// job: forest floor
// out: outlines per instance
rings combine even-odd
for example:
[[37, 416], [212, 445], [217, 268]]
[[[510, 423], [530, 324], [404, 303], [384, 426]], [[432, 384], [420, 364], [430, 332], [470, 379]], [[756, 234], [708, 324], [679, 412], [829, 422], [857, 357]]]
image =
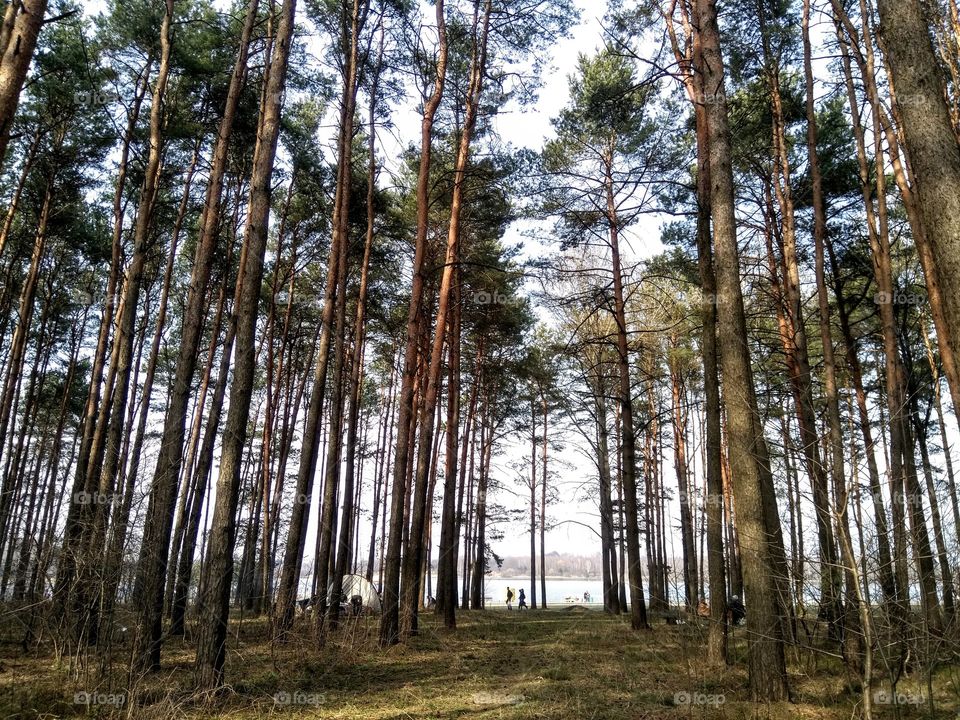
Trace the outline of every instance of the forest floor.
[[[353, 618], [319, 651], [308, 637], [280, 646], [270, 644], [265, 620], [232, 622], [226, 672], [228, 686], [213, 698], [191, 692], [194, 651], [190, 644], [167, 643], [162, 672], [141, 678], [128, 693], [123, 657], [130, 647], [117, 646], [114, 682], [89, 680], [100, 673], [99, 663], [78, 673], [65, 658], [20, 653], [10, 627], [0, 637], [0, 718], [115, 717], [162, 720], [168, 718], [318, 718], [362, 720], [457, 718], [511, 720], [554, 719], [637, 720], [648, 718], [849, 718], [859, 716], [860, 694], [852, 688], [838, 660], [825, 653], [790, 649], [788, 662], [795, 702], [761, 706], [747, 701], [744, 628], [735, 629], [731, 645], [733, 666], [714, 670], [705, 664], [705, 628], [694, 624], [655, 624], [652, 631], [632, 634], [627, 619], [580, 608], [523, 611], [458, 612], [458, 631], [447, 633], [431, 612], [422, 616], [421, 633], [406, 644], [380, 651], [376, 646], [377, 617]], [[934, 713], [927, 705], [877, 706], [875, 718], [960, 718], [960, 667], [943, 668], [933, 681]], [[905, 698], [930, 697], [909, 678], [901, 681], [897, 691]]]

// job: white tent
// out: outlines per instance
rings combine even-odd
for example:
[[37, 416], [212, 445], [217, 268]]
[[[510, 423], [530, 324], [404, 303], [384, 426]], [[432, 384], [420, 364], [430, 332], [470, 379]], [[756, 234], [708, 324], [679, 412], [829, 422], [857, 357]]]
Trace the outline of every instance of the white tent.
[[[363, 612], [381, 613], [381, 607], [380, 596], [372, 583], [362, 576], [352, 574], [343, 576], [342, 593], [343, 601], [349, 607], [351, 600], [355, 595], [361, 597]], [[328, 591], [328, 604], [332, 603], [334, 591], [333, 583], [329, 584]]]

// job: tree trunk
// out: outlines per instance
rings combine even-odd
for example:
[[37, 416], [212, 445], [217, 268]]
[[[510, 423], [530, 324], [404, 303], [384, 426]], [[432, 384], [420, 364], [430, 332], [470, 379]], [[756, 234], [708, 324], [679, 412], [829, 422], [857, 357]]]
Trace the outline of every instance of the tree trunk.
[[[19, 386], [23, 373], [27, 347], [33, 315], [42, 262], [44, 258], [48, 232], [47, 228], [53, 204], [53, 177], [48, 179], [35, 234], [30, 264], [20, 292], [17, 322], [10, 345], [0, 407], [0, 457], [2, 457], [3, 443], [7, 436]], [[6, 537], [13, 508], [13, 494], [12, 477], [7, 473], [0, 488], [0, 538]]]
[[624, 505], [630, 598], [631, 625], [634, 630], [649, 629], [643, 590], [641, 570], [636, 464], [635, 430], [633, 416], [629, 353], [624, 302], [623, 275], [619, 245], [619, 220], [613, 193], [612, 148], [605, 159], [606, 167], [605, 189], [606, 193], [606, 210], [612, 266], [614, 297], [614, 315], [617, 327], [617, 347], [619, 376], [618, 399], [620, 411], [621, 441], [621, 470], [623, 481]]
[[537, 461], [537, 438], [536, 431], [537, 411], [536, 406], [531, 403], [531, 474], [529, 484], [530, 491], [529, 516], [530, 540], [530, 555], [531, 601], [530, 605], [531, 609], [536, 609], [536, 588], [537, 572], [536, 535]]
[[[166, 0], [160, 35], [161, 51], [157, 78], [152, 96], [149, 129], [149, 151], [135, 219], [132, 257], [127, 270], [115, 333], [109, 376], [114, 377], [108, 401], [105, 397], [91, 445], [91, 456], [88, 468], [87, 485], [93, 484], [98, 474], [96, 492], [100, 498], [112, 498], [115, 492], [117, 475], [120, 470], [120, 450], [125, 410], [128, 400], [134, 342], [134, 330], [147, 254], [152, 243], [151, 232], [155, 204], [159, 193], [165, 118], [164, 105], [171, 58], [171, 29], [173, 22], [174, 0]], [[97, 502], [92, 505], [92, 517], [88, 515], [90, 526], [83, 531], [87, 538], [81, 538], [81, 551], [84, 562], [78, 573], [80, 579], [76, 604], [83, 614], [76, 621], [86, 623], [90, 641], [95, 641], [97, 636], [99, 592], [95, 576], [101, 568], [107, 520], [107, 503]]]
[[764, 476], [769, 474], [769, 466], [761, 467], [768, 457], [758, 418], [752, 371], [746, 342], [747, 336], [739, 272], [739, 256], [736, 237], [735, 206], [723, 64], [715, 0], [697, 0], [703, 55], [704, 90], [715, 101], [706, 105], [711, 183], [711, 206], [716, 254], [718, 327], [720, 358], [723, 370], [723, 396], [726, 405], [732, 481], [734, 487], [747, 604], [751, 609], [748, 619], [751, 635], [749, 647], [750, 696], [756, 701], [778, 701], [788, 698], [788, 689], [780, 612], [782, 607], [776, 575], [778, 567], [768, 535], [770, 519], [764, 498]]
[[106, 404], [106, 397], [101, 401], [101, 391], [104, 381], [103, 373], [113, 321], [115, 297], [121, 273], [123, 230], [125, 215], [125, 192], [131, 146], [136, 135], [140, 110], [149, 84], [149, 74], [154, 58], [149, 57], [138, 79], [122, 142], [113, 199], [112, 255], [97, 343], [92, 362], [90, 387], [87, 395], [80, 432], [79, 453], [74, 469], [74, 480], [63, 535], [64, 539], [58, 565], [54, 596], [58, 610], [65, 611], [67, 596], [74, 584], [83, 525], [80, 520], [87, 508], [76, 499], [89, 492], [87, 469], [95, 425], [101, 405]]
[[[173, 593], [170, 634], [174, 636], [183, 635], [188, 593], [192, 574], [198, 533], [213, 461], [214, 448], [223, 406], [236, 327], [228, 316], [228, 331], [224, 341], [205, 434], [191, 478], [191, 491], [192, 498], [177, 562], [175, 583]], [[210, 351], [211, 363], [216, 341], [219, 335], [220, 323], [215, 322]], [[220, 293], [225, 294], [225, 288]]]
[[223, 434], [223, 444], [204, 589], [204, 596], [201, 602], [201, 635], [199, 639], [196, 665], [199, 688], [211, 689], [222, 684], [226, 649], [227, 630], [241, 464], [247, 429], [254, 376], [256, 321], [268, 227], [272, 176], [280, 125], [280, 115], [294, 26], [295, 0], [284, 0], [267, 76], [250, 183], [250, 196], [240, 270], [234, 304], [236, 311], [236, 358], [227, 419]]
[[[370, 90], [370, 103], [368, 121], [369, 134], [367, 191], [366, 200], [367, 222], [363, 258], [361, 263], [358, 293], [353, 330], [353, 350], [348, 388], [350, 393], [349, 404], [343, 498], [341, 529], [332, 584], [335, 599], [342, 595], [342, 580], [348, 569], [348, 561], [352, 539], [351, 521], [354, 510], [354, 499], [356, 459], [360, 451], [357, 447], [365, 337], [365, 318], [367, 295], [368, 272], [374, 236], [374, 206], [376, 185], [375, 118], [379, 76], [382, 67], [383, 49], [383, 34], [381, 29], [379, 52]], [[334, 601], [329, 610], [331, 626], [335, 626], [338, 618], [340, 605]], [[355, 13], [354, 18], [354, 49], [358, 43], [357, 17]]]
[[599, 479], [600, 500], [603, 597], [605, 611], [616, 614], [620, 613], [619, 599], [617, 589], [618, 580], [614, 531], [613, 506], [611, 495], [611, 483], [609, 454], [609, 432], [607, 416], [603, 370], [598, 356], [596, 363], [596, 385], [593, 390], [597, 439], [597, 459]]
[[[818, 150], [818, 132], [814, 100], [814, 83], [810, 29], [811, 0], [804, 0], [802, 26], [804, 55], [805, 105], [807, 124], [807, 147], [814, 215], [815, 275], [817, 291], [819, 328], [823, 354], [824, 376], [824, 393], [826, 397], [829, 442], [832, 458], [831, 471], [834, 499], [833, 516], [837, 517], [837, 531], [841, 547], [853, 547], [849, 535], [846, 503], [840, 501], [848, 496], [844, 471], [844, 452], [835, 356], [830, 321], [829, 301], [825, 273], [825, 245], [827, 233], [827, 221]], [[845, 647], [850, 646], [855, 650], [859, 613], [853, 609], [859, 601], [854, 568], [844, 567], [847, 600], [843, 624]]]
[[[477, 528], [473, 539], [475, 556], [472, 571], [473, 575], [471, 585], [471, 609], [480, 610], [484, 608], [484, 580], [486, 572], [486, 540], [487, 496], [490, 458], [493, 442], [494, 429], [487, 414], [490, 408], [488, 398], [485, 398], [483, 416], [481, 424], [480, 461], [476, 507]], [[486, 392], [493, 392], [490, 388]]]
[[681, 535], [683, 554], [683, 572], [686, 604], [688, 611], [695, 612], [699, 600], [698, 593], [697, 564], [693, 523], [693, 512], [694, 500], [692, 491], [688, 486], [688, 470], [685, 438], [687, 427], [687, 415], [682, 406], [683, 379], [678, 368], [672, 368], [671, 373], [674, 460], [680, 497]]
[[878, 0], [877, 4], [881, 22], [880, 33], [884, 43], [893, 85], [899, 100], [897, 105], [903, 120], [903, 132], [926, 239], [929, 243], [935, 267], [927, 268], [936, 279], [947, 325], [948, 343], [954, 358], [960, 356], [960, 150], [946, 103], [940, 67], [937, 62], [920, 0]]
[[203, 308], [219, 231], [223, 181], [227, 165], [231, 134], [246, 71], [248, 49], [257, 12], [258, 0], [249, 0], [246, 17], [214, 151], [186, 303], [174, 379], [166, 412], [144, 529], [141, 554], [137, 565], [137, 584], [141, 600], [135, 635], [135, 661], [138, 667], [158, 669], [160, 660], [164, 581], [166, 576], [174, 509], [183, 457], [186, 415], [192, 387], [204, 317]]
[[424, 261], [426, 250], [430, 200], [430, 166], [434, 118], [443, 96], [448, 53], [443, 0], [437, 0], [436, 7], [437, 30], [439, 46], [432, 93], [425, 103], [421, 125], [421, 149], [416, 194], [417, 214], [415, 248], [412, 270], [411, 298], [407, 316], [405, 346], [401, 381], [390, 523], [385, 561], [385, 573], [382, 595], [383, 610], [379, 631], [380, 646], [398, 643], [400, 631], [400, 598], [401, 548], [403, 541], [404, 515], [403, 510], [408, 488], [406, 479], [408, 462], [410, 457], [410, 436], [414, 418], [414, 388], [417, 365], [424, 282]]
[[[832, 244], [827, 241], [826, 248], [829, 256], [840, 325], [850, 377], [856, 397], [859, 423], [864, 440], [864, 449], [867, 462], [870, 491], [874, 507], [874, 520], [876, 524], [880, 582], [887, 603], [896, 604], [897, 598], [896, 582], [893, 571], [886, 511], [875, 453], [876, 445], [872, 432], [858, 349], [853, 337], [849, 313], [846, 307], [839, 268], [833, 250]], [[856, 97], [848, 46], [842, 37], [838, 20], [836, 29], [841, 51], [848, 99], [850, 105], [853, 134], [857, 141], [857, 151], [862, 193], [867, 220], [868, 233], [875, 233], [875, 216], [869, 181], [869, 172], [859, 116], [859, 104]]]
[[436, 611], [443, 614], [445, 627], [449, 629], [456, 629], [457, 559], [458, 544], [457, 539], [458, 524], [457, 511], [457, 480], [461, 475], [458, 470], [460, 411], [460, 383], [461, 281], [459, 265], [456, 270], [456, 277], [452, 290], [453, 296], [448, 339], [449, 355], [444, 482], [440, 540], [438, 558], [437, 595]]
[[708, 658], [712, 665], [723, 666], [727, 660], [726, 589], [723, 534], [723, 483], [721, 467], [721, 422], [719, 380], [718, 373], [716, 281], [713, 265], [711, 231], [711, 178], [709, 160], [709, 139], [705, 103], [698, 101], [705, 98], [703, 73], [694, 71], [703, 67], [702, 34], [692, 28], [700, 26], [699, 10], [694, 3], [690, 8], [685, 1], [681, 6], [690, 43], [691, 70], [685, 77], [686, 90], [694, 108], [697, 143], [697, 239], [698, 269], [701, 288], [702, 347], [704, 388], [706, 493], [705, 500], [707, 555], [710, 595], [710, 621], [708, 635]]
[[4, 18], [4, 31], [0, 37], [0, 168], [11, 136], [11, 130], [22, 90], [33, 56], [48, 4], [47, 0], [20, 0], [9, 3], [7, 10], [8, 16], [10, 12], [16, 13], [10, 25], [7, 17]]

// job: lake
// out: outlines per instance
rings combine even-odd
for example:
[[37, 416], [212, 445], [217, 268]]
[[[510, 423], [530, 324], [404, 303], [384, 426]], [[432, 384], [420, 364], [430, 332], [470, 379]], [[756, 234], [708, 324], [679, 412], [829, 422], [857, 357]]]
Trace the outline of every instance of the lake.
[[[584, 592], [589, 592], [591, 597], [591, 605], [602, 606], [602, 580], [595, 579], [546, 578], [547, 604], [556, 606], [572, 604], [566, 598], [580, 598], [579, 604], [584, 604], [582, 600]], [[512, 587], [517, 595], [520, 588], [525, 589], [528, 605], [531, 599], [530, 578], [500, 578], [486, 577], [485, 584], [486, 607], [491, 608], [505, 608], [506, 587]], [[538, 579], [537, 586], [538, 602], [540, 598], [540, 584]], [[434, 574], [432, 587], [435, 595], [436, 579]]]

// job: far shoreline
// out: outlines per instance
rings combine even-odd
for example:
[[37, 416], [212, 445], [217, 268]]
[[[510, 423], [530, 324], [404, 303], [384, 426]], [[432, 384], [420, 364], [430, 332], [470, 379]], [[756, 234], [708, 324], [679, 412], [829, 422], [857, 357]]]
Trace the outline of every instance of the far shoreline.
[[[565, 581], [592, 582], [598, 582], [602, 581], [602, 577], [597, 577], [593, 578], [585, 577], [555, 576], [545, 576], [544, 580]], [[525, 576], [524, 575], [512, 576], [490, 575], [486, 579], [509, 580], [530, 580], [529, 575]], [[538, 575], [538, 581], [540, 578]]]

